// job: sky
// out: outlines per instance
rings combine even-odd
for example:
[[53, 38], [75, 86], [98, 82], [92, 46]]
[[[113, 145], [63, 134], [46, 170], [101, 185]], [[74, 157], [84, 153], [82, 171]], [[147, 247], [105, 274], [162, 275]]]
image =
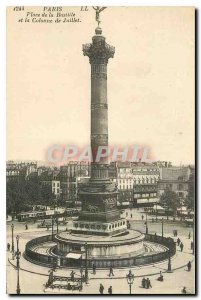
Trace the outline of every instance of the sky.
[[[194, 79], [194, 8], [183, 7], [109, 7], [101, 13], [101, 28], [108, 44], [115, 46], [115, 57], [109, 60], [108, 67], [108, 97], [109, 145], [144, 145], [149, 146], [153, 160], [164, 160], [171, 161], [175, 164], [193, 164], [195, 143], [194, 122], [195, 100]], [[25, 7], [25, 12], [14, 12], [11, 8], [7, 10], [7, 160], [46, 160], [48, 148], [56, 144], [61, 145], [75, 145], [83, 147], [89, 144], [90, 134], [90, 67], [88, 59], [82, 55], [82, 44], [90, 43], [96, 27], [94, 10], [89, 6], [87, 11], [80, 11], [79, 7], [63, 7], [62, 13], [74, 12], [81, 22], [77, 23], [31, 23], [18, 22], [27, 12], [42, 13], [44, 7]]]

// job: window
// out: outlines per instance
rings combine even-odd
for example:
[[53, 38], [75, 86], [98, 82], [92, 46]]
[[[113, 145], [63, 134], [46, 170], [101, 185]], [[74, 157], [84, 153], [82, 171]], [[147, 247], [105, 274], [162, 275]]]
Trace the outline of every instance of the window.
[[184, 190], [183, 184], [178, 184], [178, 189], [179, 191]]

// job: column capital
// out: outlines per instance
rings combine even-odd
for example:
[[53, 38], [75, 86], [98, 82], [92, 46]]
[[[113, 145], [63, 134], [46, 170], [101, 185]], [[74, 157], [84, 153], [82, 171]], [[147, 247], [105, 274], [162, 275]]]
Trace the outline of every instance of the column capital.
[[83, 45], [83, 52], [84, 56], [88, 56], [91, 64], [107, 64], [109, 58], [113, 58], [114, 56], [115, 51], [115, 47], [114, 47], [110, 45], [105, 42], [105, 37], [97, 35], [92, 38], [92, 43]]

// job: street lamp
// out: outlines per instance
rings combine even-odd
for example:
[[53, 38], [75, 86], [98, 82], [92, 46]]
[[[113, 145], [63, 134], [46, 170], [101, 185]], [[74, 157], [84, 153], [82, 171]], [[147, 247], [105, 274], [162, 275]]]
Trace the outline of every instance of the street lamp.
[[146, 213], [146, 234], [148, 234], [148, 230], [147, 217], [147, 211]]
[[11, 224], [12, 236], [12, 245], [11, 250], [14, 255], [14, 224]]
[[192, 252], [193, 256], [195, 253], [195, 219], [193, 216], [193, 239]]
[[52, 216], [52, 242], [54, 238], [54, 220]]
[[83, 287], [83, 273], [82, 260], [82, 254], [81, 256], [81, 266], [80, 271], [81, 283], [80, 281], [81, 285], [81, 291]]
[[164, 221], [162, 217], [162, 240], [164, 236]]
[[21, 252], [19, 250], [19, 237], [17, 234], [16, 238], [17, 244], [17, 252], [16, 250], [15, 255], [17, 262], [16, 266], [17, 270], [17, 288], [16, 290], [17, 294], [20, 294], [20, 290], [19, 277], [19, 273], [20, 265], [19, 261], [21, 256]]
[[130, 293], [131, 295], [131, 286], [133, 285], [134, 281], [134, 273], [133, 275], [131, 270], [129, 270], [129, 272], [126, 276], [127, 281], [129, 286]]
[[58, 227], [58, 215], [56, 218], [57, 229], [57, 233], [58, 235], [58, 230], [59, 232]]
[[88, 279], [88, 269], [87, 264], [88, 260], [87, 256], [88, 254], [87, 251], [88, 253], [87, 248], [88, 245], [86, 241], [85, 246], [85, 282], [87, 285], [88, 281], [87, 283]]
[[168, 268], [167, 272], [170, 273], [172, 273], [171, 262], [171, 257], [169, 252], [168, 263]]
[[[81, 247], [81, 251], [84, 252], [85, 252], [85, 277], [84, 275], [85, 279], [85, 282], [87, 285], [88, 281], [88, 269], [87, 264], [88, 260], [88, 256], [87, 245], [88, 247], [87, 241], [84, 245], [84, 246]], [[82, 255], [81, 257], [81, 270], [82, 268]]]

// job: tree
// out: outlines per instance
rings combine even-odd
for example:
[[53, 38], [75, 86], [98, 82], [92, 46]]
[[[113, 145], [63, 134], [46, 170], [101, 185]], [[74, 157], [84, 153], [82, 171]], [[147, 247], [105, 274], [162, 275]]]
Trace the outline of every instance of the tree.
[[28, 210], [28, 196], [26, 191], [26, 187], [25, 181], [24, 179], [16, 178], [7, 182], [6, 195], [7, 205], [6, 210], [7, 208], [7, 214], [13, 213], [18, 214], [19, 212]]
[[47, 207], [48, 206], [51, 206], [55, 204], [54, 197], [55, 199], [54, 193], [53, 195], [51, 185], [42, 185], [41, 188], [41, 205], [43, 205]]
[[34, 177], [30, 177], [29, 180], [26, 181], [26, 190], [28, 197], [28, 201], [29, 205], [33, 206], [39, 204], [41, 204], [41, 188], [40, 183], [37, 176], [32, 176]]
[[185, 199], [185, 205], [186, 205], [188, 209], [194, 210], [195, 198], [195, 175], [193, 172], [189, 177], [189, 191], [187, 197]]
[[179, 196], [174, 192], [170, 190], [167, 190], [161, 195], [160, 200], [160, 204], [165, 207], [167, 208], [168, 212], [171, 210], [175, 211], [173, 212], [175, 213], [178, 207], [182, 206], [181, 205]]

